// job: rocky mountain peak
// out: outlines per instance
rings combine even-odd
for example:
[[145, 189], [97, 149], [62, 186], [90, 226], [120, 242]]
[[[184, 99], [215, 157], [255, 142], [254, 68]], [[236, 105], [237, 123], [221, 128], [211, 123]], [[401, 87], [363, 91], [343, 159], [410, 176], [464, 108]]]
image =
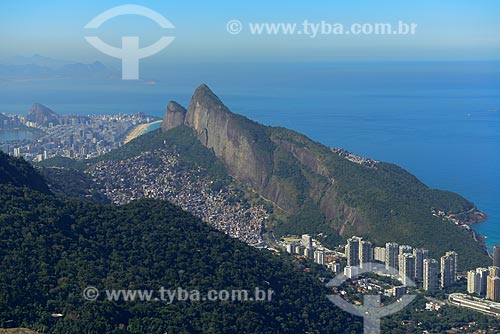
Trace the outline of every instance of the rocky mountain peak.
[[215, 94], [206, 84], [202, 84], [198, 86], [193, 95], [188, 109], [188, 114], [190, 110], [194, 110], [197, 106], [201, 106], [206, 109], [207, 113], [215, 110], [219, 110], [227, 113], [231, 113], [227, 107], [223, 103]]
[[185, 119], [187, 111], [183, 106], [172, 100], [168, 105], [160, 128], [164, 131], [171, 129], [184, 124]]
[[47, 125], [50, 123], [57, 124], [60, 116], [49, 108], [39, 103], [34, 103], [28, 113], [27, 118], [28, 120], [37, 124], [38, 125]]

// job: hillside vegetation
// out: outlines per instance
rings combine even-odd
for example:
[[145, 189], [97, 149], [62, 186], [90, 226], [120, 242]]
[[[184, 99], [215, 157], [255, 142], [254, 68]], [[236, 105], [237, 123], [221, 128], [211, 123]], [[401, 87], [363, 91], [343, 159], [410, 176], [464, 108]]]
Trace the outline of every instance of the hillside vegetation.
[[[0, 186], [0, 299], [0, 323], [49, 333], [213, 333], [355, 333], [361, 330], [360, 322], [336, 308], [326, 298], [327, 291], [316, 278], [305, 272], [302, 263], [250, 247], [215, 230], [189, 214], [166, 202], [151, 200], [140, 201], [119, 207], [74, 201], [63, 201], [47, 193], [38, 191], [42, 179], [34, 169], [20, 160], [2, 156], [0, 170], [10, 170]], [[84, 300], [82, 293], [86, 286], [94, 286], [101, 290], [108, 289], [173, 289], [180, 287], [189, 291], [196, 289], [204, 292], [214, 289], [273, 289], [275, 294], [270, 302], [199, 302], [179, 301], [174, 303], [109, 301], [103, 297], [94, 302]], [[33, 190], [29, 181], [22, 183], [18, 180], [36, 180]], [[62, 314], [54, 319], [51, 314]]]

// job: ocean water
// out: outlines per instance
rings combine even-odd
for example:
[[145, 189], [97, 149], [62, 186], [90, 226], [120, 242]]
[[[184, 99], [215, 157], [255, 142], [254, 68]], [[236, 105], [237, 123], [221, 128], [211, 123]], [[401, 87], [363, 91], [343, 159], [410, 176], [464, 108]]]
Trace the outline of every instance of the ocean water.
[[131, 113], [141, 111], [161, 117], [171, 98], [186, 106], [192, 93], [198, 84], [206, 82], [232, 110], [264, 124], [284, 126], [303, 133], [315, 140], [334, 147], [341, 147], [365, 156], [398, 164], [414, 174], [430, 187], [455, 191], [472, 201], [490, 216], [489, 221], [473, 226], [479, 233], [485, 235], [488, 246], [500, 243], [500, 113], [491, 111], [500, 109], [500, 62], [434, 63], [372, 63], [256, 64], [210, 64], [166, 66], [159, 68], [144, 68], [143, 74], [151, 83], [135, 82], [61, 82], [0, 82], [0, 112], [25, 113], [33, 102], [40, 102], [60, 113]]

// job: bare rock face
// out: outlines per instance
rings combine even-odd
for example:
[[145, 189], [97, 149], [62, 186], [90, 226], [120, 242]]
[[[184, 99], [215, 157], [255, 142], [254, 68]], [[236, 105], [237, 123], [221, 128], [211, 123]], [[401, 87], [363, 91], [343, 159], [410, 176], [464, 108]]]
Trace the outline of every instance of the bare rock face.
[[186, 113], [186, 109], [176, 102], [172, 101], [168, 104], [163, 121], [160, 128], [164, 131], [171, 129], [184, 124]]
[[[198, 87], [193, 95], [186, 113], [180, 105], [171, 103], [168, 108], [162, 126], [164, 131], [183, 124], [193, 129], [201, 143], [206, 147], [213, 150], [216, 156], [223, 161], [230, 175], [246, 185], [288, 213], [295, 213], [299, 207], [296, 190], [290, 191], [289, 185], [277, 174], [275, 165], [280, 163], [282, 158], [280, 153], [289, 155], [299, 164], [328, 179], [330, 178], [328, 169], [320, 159], [312, 152], [307, 149], [274, 137], [267, 127], [252, 121], [242, 116], [232, 113], [206, 85], [202, 84]], [[354, 210], [346, 206], [336, 206], [333, 201], [336, 195], [332, 188], [334, 180], [332, 179], [324, 184], [314, 182], [310, 183], [311, 191], [315, 193], [315, 201], [321, 208], [327, 218], [333, 220], [346, 215]], [[305, 143], [310, 141], [304, 138]]]
[[215, 154], [224, 161], [230, 174], [242, 182], [246, 183], [256, 191], [263, 191], [269, 183], [270, 173], [272, 169], [272, 157], [269, 149], [272, 144], [263, 126], [231, 112], [206, 85], [202, 84], [196, 90], [191, 100], [185, 119], [185, 124], [194, 130], [202, 144], [208, 148], [213, 149]]

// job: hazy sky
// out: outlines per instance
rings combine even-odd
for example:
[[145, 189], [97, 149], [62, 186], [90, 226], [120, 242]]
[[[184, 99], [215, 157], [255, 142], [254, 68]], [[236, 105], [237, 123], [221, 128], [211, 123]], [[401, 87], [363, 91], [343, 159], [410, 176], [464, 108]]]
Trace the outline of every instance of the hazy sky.
[[[120, 46], [121, 36], [139, 35], [143, 47], [154, 42], [165, 33], [176, 38], [168, 48], [148, 60], [151, 64], [159, 63], [220, 62], [311, 61], [361, 60], [367, 61], [392, 60], [500, 60], [500, 0], [473, 0], [365, 1], [354, 0], [278, 1], [192, 1], [131, 1], [131, 3], [146, 6], [160, 13], [174, 24], [175, 29], [162, 30], [153, 22], [145, 18], [130, 16], [118, 17], [104, 24], [96, 34], [109, 44]], [[83, 39], [90, 32], [83, 27], [95, 16], [112, 7], [129, 3], [124, 1], [107, 0], [65, 1], [40, 1], [19, 0], [0, 2], [0, 57], [39, 54], [55, 58], [82, 61], [110, 61], [109, 57], [96, 50]], [[355, 23], [396, 23], [400, 20], [418, 24], [416, 36], [321, 36], [314, 38], [305, 35], [283, 36], [254, 36], [248, 30], [248, 23], [301, 23], [305, 20], [316, 23], [323, 21], [348, 25]], [[226, 23], [235, 18], [243, 23], [243, 31], [237, 35], [231, 35], [226, 30]]]

